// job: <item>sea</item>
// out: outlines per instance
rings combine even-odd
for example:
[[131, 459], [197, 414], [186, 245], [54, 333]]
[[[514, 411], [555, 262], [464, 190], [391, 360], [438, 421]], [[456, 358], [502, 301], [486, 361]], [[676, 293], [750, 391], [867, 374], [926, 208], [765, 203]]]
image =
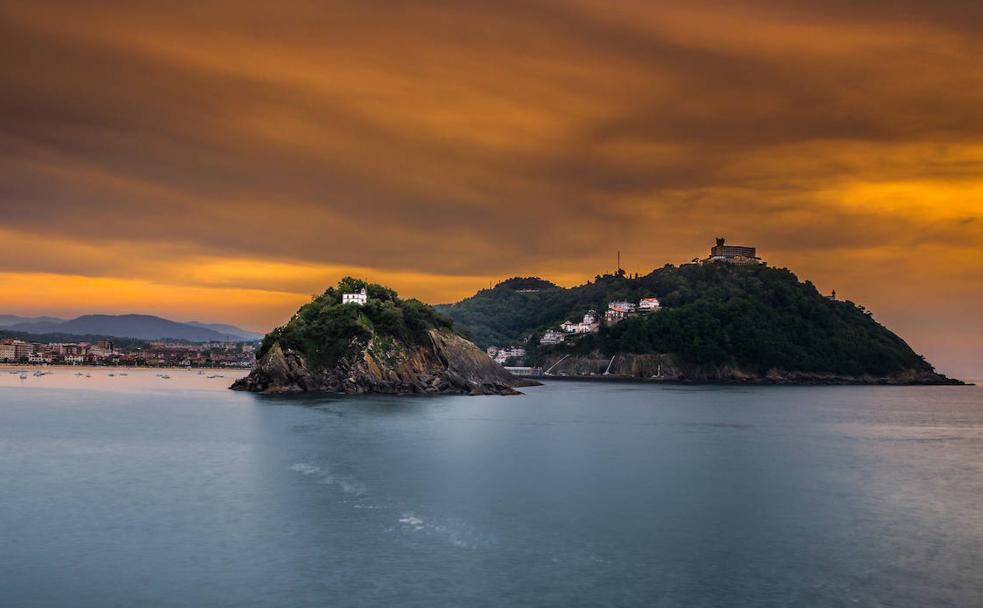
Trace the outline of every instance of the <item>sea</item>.
[[18, 607], [551, 607], [983, 606], [983, 390], [979, 387], [697, 386], [551, 381], [512, 397], [263, 396], [227, 390], [235, 372], [48, 368], [45, 375], [0, 369], [0, 607]]

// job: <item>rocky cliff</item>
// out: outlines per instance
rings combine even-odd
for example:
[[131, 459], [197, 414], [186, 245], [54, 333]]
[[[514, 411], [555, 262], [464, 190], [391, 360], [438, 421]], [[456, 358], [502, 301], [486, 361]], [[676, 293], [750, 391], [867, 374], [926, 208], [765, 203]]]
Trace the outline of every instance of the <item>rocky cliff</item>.
[[536, 384], [513, 376], [467, 340], [447, 330], [430, 329], [428, 344], [413, 346], [400, 344], [390, 339], [374, 337], [363, 346], [355, 345], [351, 353], [339, 359], [333, 367], [319, 370], [311, 366], [302, 354], [275, 343], [265, 354], [251, 373], [233, 385], [232, 389], [264, 393], [320, 392], [404, 394], [435, 394], [502, 395], [521, 394], [513, 387]]
[[257, 352], [258, 364], [250, 374], [233, 385], [232, 389], [266, 393], [323, 392], [407, 394], [517, 394], [515, 386], [535, 384], [513, 376], [455, 330], [453, 322], [418, 300], [400, 298], [396, 292], [384, 286], [345, 276], [339, 283], [302, 306], [288, 321], [265, 336]]
[[551, 377], [629, 379], [684, 383], [805, 384], [933, 385], [963, 383], [930, 370], [911, 369], [891, 374], [879, 375], [870, 374], [858, 375], [789, 371], [773, 368], [764, 373], [753, 372], [730, 365], [717, 366], [688, 364], [669, 354], [651, 354], [621, 353], [609, 358], [597, 353], [586, 355], [551, 355], [544, 360], [543, 369], [549, 370]]

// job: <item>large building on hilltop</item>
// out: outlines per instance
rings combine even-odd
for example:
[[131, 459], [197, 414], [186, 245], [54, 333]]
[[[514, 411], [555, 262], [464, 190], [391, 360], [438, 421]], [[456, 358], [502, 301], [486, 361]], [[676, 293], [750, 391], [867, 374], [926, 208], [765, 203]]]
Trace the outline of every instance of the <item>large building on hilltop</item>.
[[731, 245], [726, 244], [723, 237], [716, 238], [716, 245], [711, 248], [709, 257], [704, 262], [721, 262], [737, 264], [759, 264], [764, 262], [756, 255], [756, 248], [754, 247]]

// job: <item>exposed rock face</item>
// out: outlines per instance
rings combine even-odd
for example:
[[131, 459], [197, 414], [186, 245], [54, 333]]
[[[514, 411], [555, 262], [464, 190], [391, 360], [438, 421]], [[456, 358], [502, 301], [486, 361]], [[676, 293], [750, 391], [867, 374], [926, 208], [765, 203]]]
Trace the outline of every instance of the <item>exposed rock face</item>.
[[599, 355], [576, 355], [564, 358], [553, 356], [543, 363], [543, 369], [550, 369], [551, 375], [558, 377], [592, 377], [635, 379], [670, 382], [714, 383], [781, 384], [821, 384], [918, 385], [963, 384], [962, 382], [931, 371], [908, 370], [889, 376], [849, 376], [819, 373], [791, 372], [773, 369], [764, 374], [750, 372], [731, 366], [703, 366], [679, 364], [671, 354], [638, 354], [627, 353], [616, 355], [613, 359]]
[[520, 394], [513, 387], [537, 384], [514, 377], [470, 342], [450, 331], [429, 330], [430, 343], [424, 346], [408, 347], [386, 340], [374, 338], [362, 347], [353, 343], [352, 353], [338, 362], [334, 368], [323, 370], [311, 369], [301, 354], [281, 347], [278, 342], [271, 348], [248, 376], [235, 382], [232, 389], [263, 393], [323, 392], [405, 394], [442, 394], [501, 395]]

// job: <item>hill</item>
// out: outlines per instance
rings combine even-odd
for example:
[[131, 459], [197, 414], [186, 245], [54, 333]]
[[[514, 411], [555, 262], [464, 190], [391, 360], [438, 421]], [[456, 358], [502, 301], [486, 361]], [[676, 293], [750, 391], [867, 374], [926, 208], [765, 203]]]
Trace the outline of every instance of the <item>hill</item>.
[[[769, 381], [885, 381], [948, 382], [901, 339], [852, 302], [827, 300], [809, 281], [801, 282], [791, 271], [759, 265], [689, 264], [678, 267], [668, 265], [642, 277], [603, 275], [581, 286], [524, 293], [498, 286], [457, 303], [436, 308], [469, 330], [479, 346], [525, 343], [529, 351], [527, 363], [551, 365], [566, 356], [565, 368], [574, 373], [604, 373], [600, 361], [624, 375], [663, 375], [667, 369], [679, 379]], [[542, 346], [537, 342], [544, 330], [593, 310], [603, 313], [611, 300], [636, 301], [645, 297], [658, 297], [663, 307], [659, 312], [635, 316], [556, 346]]]
[[218, 323], [204, 323], [196, 321], [191, 321], [186, 323], [188, 325], [201, 328], [209, 329], [225, 335], [234, 336], [241, 341], [257, 341], [262, 339], [265, 334], [245, 330], [233, 325]]
[[35, 323], [59, 323], [64, 321], [64, 319], [46, 316], [38, 317], [28, 317], [16, 315], [0, 315], [0, 328], [5, 328], [20, 324]]
[[96, 314], [82, 316], [66, 321], [57, 320], [15, 324], [5, 328], [10, 331], [34, 334], [61, 334], [78, 336], [93, 335], [150, 340], [168, 339], [185, 340], [194, 342], [229, 341], [244, 341], [243, 336], [225, 333], [206, 327], [172, 321], [157, 316], [133, 314], [123, 315], [106, 315]]
[[554, 289], [559, 288], [557, 285], [547, 280], [536, 277], [512, 277], [499, 283], [495, 288], [504, 289], [510, 289], [518, 291], [538, 291], [548, 289]]
[[[259, 362], [251, 374], [233, 385], [234, 389], [268, 393], [320, 391], [354, 393], [374, 392], [400, 394], [415, 393], [512, 394], [519, 381], [494, 362], [456, 331], [451, 320], [439, 314], [431, 307], [415, 299], [403, 300], [392, 289], [346, 276], [335, 288], [330, 288], [300, 308], [286, 324], [274, 330], [264, 338], [257, 353]], [[365, 289], [365, 303], [344, 303], [343, 294], [355, 294]]]

